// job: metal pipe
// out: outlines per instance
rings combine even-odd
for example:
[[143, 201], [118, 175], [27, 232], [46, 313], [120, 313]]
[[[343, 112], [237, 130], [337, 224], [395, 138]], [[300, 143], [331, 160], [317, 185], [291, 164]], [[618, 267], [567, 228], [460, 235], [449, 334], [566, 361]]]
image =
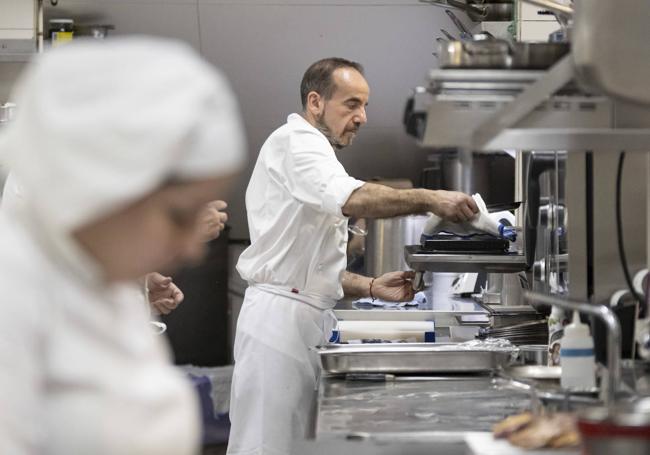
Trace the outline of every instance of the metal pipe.
[[556, 13], [564, 15], [573, 16], [574, 10], [572, 7], [557, 3], [553, 1], [547, 0], [523, 0], [524, 2], [535, 5]]
[[621, 331], [620, 324], [616, 316], [610, 308], [604, 305], [594, 305], [586, 303], [567, 300], [543, 294], [528, 291], [524, 293], [524, 301], [528, 303], [539, 303], [556, 306], [568, 310], [576, 311], [594, 316], [604, 322], [607, 328], [607, 360], [608, 366], [607, 386], [604, 391], [603, 399], [606, 406], [611, 406], [614, 404], [616, 393], [619, 389], [620, 380], [621, 348]]

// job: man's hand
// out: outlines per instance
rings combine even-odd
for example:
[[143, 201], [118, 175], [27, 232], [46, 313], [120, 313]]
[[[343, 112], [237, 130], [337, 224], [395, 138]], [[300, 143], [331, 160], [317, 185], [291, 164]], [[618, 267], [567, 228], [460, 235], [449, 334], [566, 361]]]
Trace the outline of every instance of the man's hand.
[[202, 238], [207, 242], [218, 238], [228, 219], [228, 215], [224, 211], [227, 207], [227, 203], [220, 200], [216, 200], [208, 203], [200, 214], [200, 226]]
[[184, 295], [176, 285], [172, 281], [172, 277], [166, 277], [156, 272], [146, 275], [146, 284], [148, 292], [148, 299], [152, 309], [162, 314], [168, 314], [178, 306], [184, 300]]
[[451, 222], [461, 222], [471, 220], [479, 210], [473, 198], [465, 193], [453, 191], [435, 190], [436, 197], [433, 208], [433, 212], [440, 217]]
[[413, 271], [403, 272], [400, 271], [396, 272], [390, 272], [380, 276], [375, 279], [372, 285], [372, 293], [374, 297], [382, 300], [394, 302], [407, 301], [412, 301], [414, 297], [414, 291], [412, 285], [412, 281], [415, 275]]

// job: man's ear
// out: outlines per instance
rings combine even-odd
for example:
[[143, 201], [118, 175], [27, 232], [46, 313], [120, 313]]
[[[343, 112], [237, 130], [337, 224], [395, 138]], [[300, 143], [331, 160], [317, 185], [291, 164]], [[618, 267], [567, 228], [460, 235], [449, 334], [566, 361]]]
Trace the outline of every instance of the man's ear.
[[312, 91], [308, 93], [307, 98], [306, 108], [309, 113], [316, 117], [317, 117], [322, 113], [324, 103], [322, 97], [316, 91]]

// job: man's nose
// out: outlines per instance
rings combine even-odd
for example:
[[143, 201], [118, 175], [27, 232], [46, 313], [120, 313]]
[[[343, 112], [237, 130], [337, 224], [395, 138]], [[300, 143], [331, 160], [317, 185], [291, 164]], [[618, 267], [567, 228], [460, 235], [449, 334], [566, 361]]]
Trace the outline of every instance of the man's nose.
[[354, 122], [360, 125], [367, 123], [367, 116], [365, 107], [360, 107], [358, 113]]

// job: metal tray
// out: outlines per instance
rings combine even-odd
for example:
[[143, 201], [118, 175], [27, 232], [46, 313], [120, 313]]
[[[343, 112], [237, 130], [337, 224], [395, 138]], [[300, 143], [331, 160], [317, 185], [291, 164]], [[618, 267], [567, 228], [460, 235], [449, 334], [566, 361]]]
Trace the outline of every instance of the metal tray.
[[423, 252], [420, 245], [408, 245], [404, 247], [405, 249], [405, 261], [414, 271], [457, 272], [477, 272], [500, 273], [513, 273], [525, 270], [527, 266], [524, 254], [515, 253], [494, 255], [478, 254], [462, 254], [448, 253], [444, 254]]
[[318, 347], [318, 352], [323, 370], [328, 373], [335, 374], [358, 373], [392, 373], [396, 374], [413, 373], [482, 373], [494, 371], [509, 364], [512, 352], [508, 350], [468, 349], [460, 347], [453, 343], [379, 343], [377, 344], [335, 344]]

